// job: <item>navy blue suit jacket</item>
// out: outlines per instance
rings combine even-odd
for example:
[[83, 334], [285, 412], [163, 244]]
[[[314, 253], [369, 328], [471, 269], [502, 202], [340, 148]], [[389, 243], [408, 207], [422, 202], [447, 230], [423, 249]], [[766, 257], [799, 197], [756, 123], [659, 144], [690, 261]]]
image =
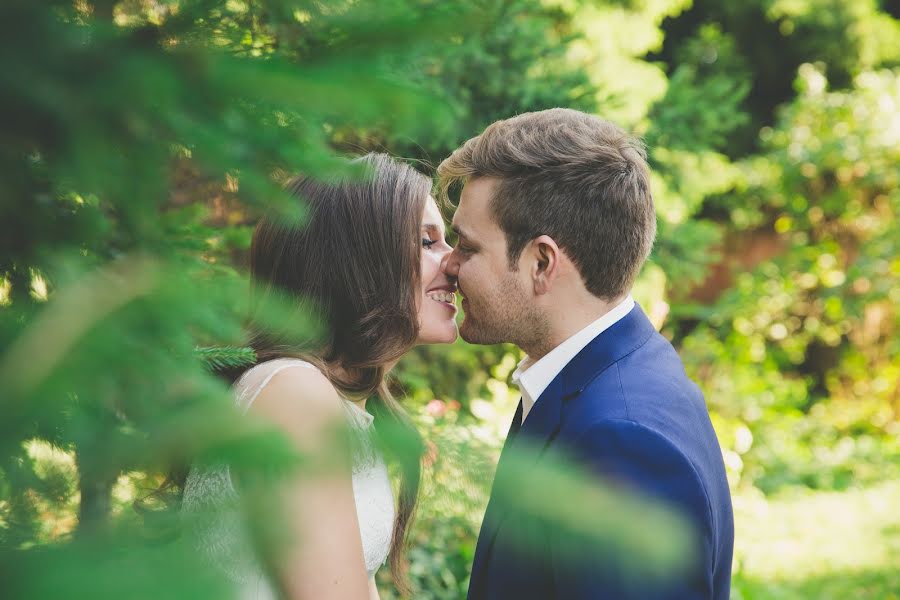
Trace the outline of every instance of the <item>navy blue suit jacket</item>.
[[603, 559], [572, 562], [554, 557], [554, 549], [567, 542], [561, 533], [546, 526], [530, 538], [537, 548], [527, 552], [517, 551], [522, 537], [519, 527], [530, 527], [517, 513], [510, 516], [493, 491], [476, 549], [468, 596], [469, 600], [581, 599], [638, 600], [728, 600], [734, 535], [731, 501], [721, 453], [700, 389], [686, 376], [681, 360], [669, 342], [657, 332], [637, 304], [629, 314], [596, 337], [557, 375], [537, 401], [520, 429], [515, 420], [499, 462], [498, 473], [502, 472], [505, 458], [523, 441], [543, 452], [554, 447], [598, 475], [601, 485], [622, 485], [661, 503], [684, 516], [696, 534], [698, 543], [689, 567], [664, 583], [652, 578], [621, 577], [615, 568], [604, 568]]

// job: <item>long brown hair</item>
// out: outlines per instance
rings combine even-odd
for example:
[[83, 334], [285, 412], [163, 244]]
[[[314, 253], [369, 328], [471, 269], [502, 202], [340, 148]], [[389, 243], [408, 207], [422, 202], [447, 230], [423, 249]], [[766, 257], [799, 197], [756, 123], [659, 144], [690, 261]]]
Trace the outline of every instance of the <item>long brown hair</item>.
[[326, 324], [322, 335], [310, 345], [300, 346], [250, 320], [250, 345], [256, 352], [258, 362], [284, 357], [300, 357], [317, 365], [341, 394], [352, 399], [370, 398], [366, 407], [379, 418], [378, 440], [386, 458], [399, 472], [399, 495], [389, 561], [395, 584], [404, 593], [408, 591], [404, 550], [418, 494], [423, 448], [421, 438], [384, 381], [389, 368], [416, 343], [418, 332], [418, 297], [420, 286], [420, 231], [425, 204], [432, 188], [430, 179], [408, 166], [383, 154], [372, 153], [354, 161], [367, 167], [371, 176], [362, 180], [343, 179], [324, 181], [304, 176], [294, 177], [286, 189], [306, 206], [309, 220], [300, 226], [268, 215], [258, 223], [252, 241], [250, 262], [253, 306], [262, 306], [268, 294], [288, 294], [317, 312]]

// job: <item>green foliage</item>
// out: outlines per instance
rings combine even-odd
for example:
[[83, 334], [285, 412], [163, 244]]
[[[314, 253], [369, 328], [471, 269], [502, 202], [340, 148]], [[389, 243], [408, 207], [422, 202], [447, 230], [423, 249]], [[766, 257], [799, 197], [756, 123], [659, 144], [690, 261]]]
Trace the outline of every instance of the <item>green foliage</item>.
[[[336, 130], [333, 139], [338, 146], [358, 152], [364, 149], [386, 150], [396, 155], [416, 159], [425, 170], [431, 170], [464, 141], [496, 120], [524, 112], [564, 106], [590, 111], [595, 108], [595, 90], [584, 70], [567, 60], [567, 45], [580, 36], [569, 16], [557, 9], [532, 0], [516, 0], [501, 2], [494, 0], [445, 3], [449, 17], [457, 24], [447, 44], [435, 44], [416, 53], [406, 48], [386, 54], [383, 59], [392, 71], [416, 82], [452, 106], [452, 124], [445, 128], [431, 126], [425, 136], [414, 137], [395, 127]], [[434, 18], [435, 4], [410, 2], [412, 12]]]
[[754, 438], [753, 447], [742, 451], [746, 475], [767, 491], [789, 483], [817, 487], [841, 487], [898, 473], [900, 458], [895, 436], [897, 383], [896, 351], [898, 272], [895, 263], [898, 236], [895, 218], [900, 202], [897, 191], [900, 138], [894, 125], [900, 100], [897, 74], [886, 72], [861, 74], [853, 91], [827, 92], [824, 76], [812, 66], [800, 70], [798, 99], [782, 111], [779, 125], [762, 133], [768, 151], [765, 158], [745, 161], [747, 188], [726, 205], [735, 224], [752, 223], [761, 228], [771, 228], [779, 235], [778, 254], [751, 272], [740, 274], [705, 322], [685, 339], [683, 355], [718, 412], [734, 417], [733, 427], [748, 427]]
[[735, 557], [736, 571], [732, 587], [732, 598], [744, 600], [805, 600], [811, 598], [850, 598], [858, 600], [883, 600], [895, 598], [900, 587], [900, 574], [895, 567], [897, 552], [900, 547], [900, 521], [894, 507], [900, 499], [900, 484], [895, 480], [870, 487], [837, 493], [801, 490], [768, 498], [753, 493], [736, 497], [735, 514], [738, 547]]
[[210, 370], [218, 370], [233, 369], [254, 364], [256, 361], [256, 354], [251, 348], [206, 347], [208, 348], [196, 348], [195, 352]]
[[[778, 107], [794, 98], [793, 81], [798, 68], [803, 64], [816, 63], [826, 66], [829, 79], [839, 88], [849, 87], [858, 74], [875, 69], [897, 67], [900, 50], [897, 19], [890, 16], [874, 1], [753, 0], [741, 2], [721, 2], [717, 0], [695, 0], [690, 9], [664, 23], [665, 41], [659, 56], [667, 63], [670, 72], [676, 70], [699, 39], [712, 68], [719, 64], [725, 72], [732, 71], [737, 80], [750, 82], [750, 91], [742, 108], [751, 119], [729, 138], [728, 154], [733, 157], [743, 156], [760, 150], [758, 133], [761, 128], [772, 124]], [[711, 29], [722, 31], [722, 37], [708, 35]]]
[[[896, 582], [876, 559], [856, 566], [835, 559], [798, 582], [758, 567], [748, 557], [769, 555], [765, 537], [741, 537], [761, 523], [785, 521], [811, 507], [821, 523], [840, 511], [862, 513], [879, 504], [853, 488], [900, 475], [898, 326], [900, 291], [896, 220], [900, 198], [900, 24], [873, 1], [642, 2], [401, 0], [375, 1], [109, 0], [90, 2], [10, 0], [0, 6], [0, 377], [0, 579], [12, 597], [56, 597], [74, 589], [94, 597], [225, 597], [230, 592], [204, 568], [160, 486], [166, 473], [197, 459], [229, 461], [251, 476], [302, 467], [303, 461], [280, 438], [236, 416], [225, 384], [208, 372], [252, 361], [240, 324], [247, 307], [246, 256], [255, 219], [266, 209], [302, 221], [303, 209], [280, 191], [287, 173], [346, 174], [344, 155], [380, 148], [413, 159], [427, 170], [494, 119], [553, 106], [568, 106], [607, 116], [645, 137], [659, 222], [658, 244], [634, 291], [653, 320], [670, 336], [708, 401], [737, 497], [739, 562], [736, 598], [887, 597]], [[518, 396], [508, 379], [522, 353], [510, 346], [472, 346], [417, 347], [392, 373], [429, 444], [425, 483], [410, 555], [415, 598], [462, 598], [497, 454]], [[262, 312], [265, 325], [307, 340], [321, 325], [304, 308], [276, 299]], [[760, 504], [760, 490], [772, 496], [777, 516], [744, 510]], [[797, 487], [846, 491], [782, 500]], [[610, 547], [641, 539], [612, 526]], [[555, 470], [547, 474], [558, 492], [572, 482]], [[395, 597], [384, 572], [381, 596]]]
[[[228, 262], [247, 246], [246, 223], [264, 209], [275, 209], [292, 218], [302, 218], [302, 210], [280, 192], [280, 172], [301, 170], [324, 175], [348, 169], [329, 144], [332, 129], [372, 122], [420, 138], [424, 122], [436, 129], [448, 113], [438, 99], [380, 67], [377, 55], [393, 47], [411, 48], [451, 32], [437, 26], [438, 12], [412, 21], [401, 17], [402, 9], [378, 11], [372, 2], [331, 10], [311, 1], [304, 13], [296, 3], [189, 2], [45, 3], [13, 1], [0, 6], [0, 90], [3, 138], [0, 150], [0, 332], [3, 422], [0, 426], [0, 546], [3, 550], [4, 589], [18, 598], [60, 596], [73, 589], [97, 597], [222, 597], [226, 582], [210, 575], [164, 498], [155, 494], [166, 473], [199, 458], [224, 460], [250, 474], [296, 467], [299, 458], [276, 436], [237, 417], [226, 387], [204, 368], [249, 359], [242, 352], [194, 351], [197, 346], [242, 345], [241, 320], [247, 309], [246, 279]], [[315, 330], [309, 319], [277, 300], [263, 311], [266, 323], [303, 339]], [[358, 44], [368, 39], [382, 50], [361, 54]], [[53, 569], [52, 577], [35, 577], [38, 567]], [[137, 520], [135, 508], [153, 509]]]

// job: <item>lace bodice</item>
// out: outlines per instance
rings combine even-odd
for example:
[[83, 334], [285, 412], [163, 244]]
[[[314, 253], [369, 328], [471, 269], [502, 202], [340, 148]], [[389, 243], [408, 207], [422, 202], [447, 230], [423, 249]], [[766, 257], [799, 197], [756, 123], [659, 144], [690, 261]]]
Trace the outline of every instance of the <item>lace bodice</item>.
[[[198, 535], [202, 552], [231, 579], [242, 584], [245, 590], [243, 597], [261, 600], [275, 596], [255, 559], [248, 550], [247, 535], [238, 509], [239, 496], [230, 476], [228, 465], [195, 465], [188, 474], [183, 497], [183, 510], [200, 517]], [[386, 560], [390, 545], [395, 513], [393, 496], [386, 467], [372, 437], [373, 416], [348, 400], [342, 401], [351, 431], [355, 435], [352, 477], [352, 483], [367, 571], [370, 578]], [[261, 391], [277, 373], [288, 368], [317, 368], [299, 359], [286, 358], [267, 361], [247, 370], [233, 387], [237, 407], [244, 414]]]

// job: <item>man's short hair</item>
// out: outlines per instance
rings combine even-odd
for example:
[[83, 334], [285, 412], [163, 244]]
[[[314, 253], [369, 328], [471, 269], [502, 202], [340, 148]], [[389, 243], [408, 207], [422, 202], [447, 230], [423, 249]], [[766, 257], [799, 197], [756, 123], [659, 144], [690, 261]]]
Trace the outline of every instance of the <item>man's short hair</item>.
[[552, 237], [577, 267], [588, 290], [597, 297], [612, 300], [628, 292], [651, 249], [657, 231], [645, 149], [641, 143], [610, 122], [596, 116], [569, 109], [557, 108], [520, 115], [493, 123], [479, 135], [468, 140], [438, 167], [442, 195], [446, 198], [448, 191], [453, 184], [481, 177], [491, 177], [499, 180], [491, 204], [491, 214], [506, 237], [509, 263], [514, 268], [525, 246], [540, 234]]

